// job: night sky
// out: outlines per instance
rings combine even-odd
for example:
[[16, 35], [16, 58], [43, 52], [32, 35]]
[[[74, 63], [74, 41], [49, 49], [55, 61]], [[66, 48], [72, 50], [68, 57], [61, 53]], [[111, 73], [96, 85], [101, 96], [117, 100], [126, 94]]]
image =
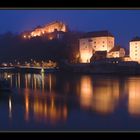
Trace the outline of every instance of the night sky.
[[119, 44], [126, 48], [128, 48], [129, 43], [128, 43], [132, 38], [136, 36], [140, 36], [140, 10], [0, 10], [0, 15], [1, 19], [0, 24], [0, 34], [10, 31], [14, 33], [19, 33], [23, 31], [30, 30], [34, 28], [39, 25], [43, 26], [47, 23], [57, 20], [63, 21], [64, 22], [68, 24], [71, 30], [85, 31], [89, 32], [90, 31], [104, 30], [108, 30], [115, 36], [116, 44]]

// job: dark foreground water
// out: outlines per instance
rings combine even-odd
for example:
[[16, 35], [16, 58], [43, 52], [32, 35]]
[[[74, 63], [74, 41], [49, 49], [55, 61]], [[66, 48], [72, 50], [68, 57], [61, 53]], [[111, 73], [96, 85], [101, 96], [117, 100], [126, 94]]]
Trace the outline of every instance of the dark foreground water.
[[12, 92], [4, 92], [0, 91], [0, 131], [8, 130], [17, 131], [21, 130], [24, 131], [86, 131], [123, 131], [140, 131], [140, 77], [136, 76], [119, 76], [87, 75], [80, 75], [58, 74], [39, 74], [1, 73], [0, 76], [3, 77], [8, 77], [8, 79], [12, 88]]

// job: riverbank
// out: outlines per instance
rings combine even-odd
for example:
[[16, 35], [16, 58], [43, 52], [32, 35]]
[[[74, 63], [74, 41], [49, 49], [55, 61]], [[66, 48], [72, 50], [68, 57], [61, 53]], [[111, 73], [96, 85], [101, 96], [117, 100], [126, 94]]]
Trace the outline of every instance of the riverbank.
[[0, 72], [4, 72], [21, 73], [68, 73], [75, 74], [73, 73], [80, 74], [99, 74], [116, 75], [140, 75], [140, 64], [136, 62], [128, 61], [129, 62], [120, 61], [116, 60], [118, 61], [96, 61], [92, 63], [75, 63], [77, 64], [72, 63], [68, 63], [66, 62], [59, 65], [59, 67], [51, 68], [33, 67], [0, 67]]
[[73, 73], [77, 73], [94, 74], [106, 74], [115, 75], [113, 74], [122, 75], [140, 75], [140, 64], [136, 63], [138, 62], [134, 62], [128, 61], [130, 62], [118, 61], [107, 62], [103, 61], [97, 61], [93, 63], [83, 63], [75, 64], [65, 63], [62, 65], [61, 65], [60, 69], [61, 69], [60, 71]]
[[45, 68], [39, 67], [41, 68], [35, 67], [0, 67], [0, 72], [6, 72], [19, 73], [17, 72], [22, 73], [52, 73], [57, 72], [60, 70], [56, 67], [57, 68]]

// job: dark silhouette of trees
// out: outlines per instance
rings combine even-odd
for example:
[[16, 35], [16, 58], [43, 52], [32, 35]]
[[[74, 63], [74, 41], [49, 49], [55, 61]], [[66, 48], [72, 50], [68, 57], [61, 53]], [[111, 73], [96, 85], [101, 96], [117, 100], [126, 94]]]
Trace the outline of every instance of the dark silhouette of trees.
[[44, 60], [50, 60], [48, 59], [54, 60], [58, 62], [62, 60], [67, 59], [71, 60], [75, 59], [76, 54], [79, 52], [79, 47], [78, 38], [80, 37], [81, 33], [75, 32], [68, 32], [64, 35], [63, 39], [58, 39], [48, 40], [46, 37], [46, 39], [43, 37], [36, 37], [29, 39], [25, 39], [20, 35], [14, 34], [10, 32], [8, 32], [0, 36], [0, 62], [5, 62], [3, 61], [12, 62], [16, 60], [14, 59], [21, 61], [27, 61], [31, 59], [34, 59], [39, 61]]

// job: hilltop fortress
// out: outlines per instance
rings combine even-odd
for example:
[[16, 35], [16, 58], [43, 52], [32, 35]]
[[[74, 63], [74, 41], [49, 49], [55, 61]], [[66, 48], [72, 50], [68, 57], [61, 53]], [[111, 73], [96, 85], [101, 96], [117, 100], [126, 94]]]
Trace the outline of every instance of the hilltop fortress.
[[62, 22], [60, 21], [56, 21], [49, 23], [42, 27], [40, 26], [37, 27], [31, 31], [25, 32], [23, 34], [23, 38], [28, 39], [39, 36], [47, 35], [48, 39], [50, 39], [50, 40], [54, 38], [62, 38], [60, 37], [64, 34], [63, 33], [68, 31], [68, 26]]

